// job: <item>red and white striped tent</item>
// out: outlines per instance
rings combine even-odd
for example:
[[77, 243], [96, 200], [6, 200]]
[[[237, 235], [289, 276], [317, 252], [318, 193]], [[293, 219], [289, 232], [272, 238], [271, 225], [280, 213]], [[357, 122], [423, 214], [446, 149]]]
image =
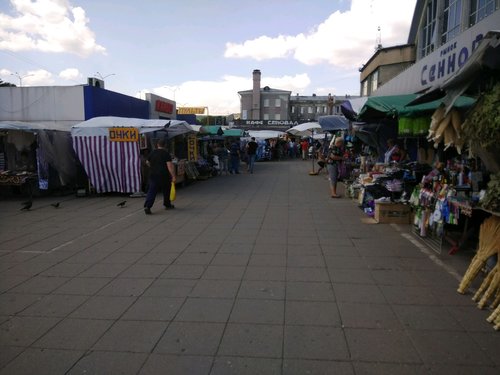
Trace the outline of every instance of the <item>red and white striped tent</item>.
[[91, 183], [98, 193], [112, 192], [133, 193], [141, 190], [140, 155], [140, 149], [139, 142], [125, 142], [109, 141], [109, 128], [136, 128], [140, 134], [161, 130], [165, 130], [170, 138], [189, 132], [196, 132], [195, 128], [184, 121], [174, 120], [155, 120], [106, 116], [108, 117], [96, 117], [73, 126], [71, 132], [75, 152], [84, 168]]

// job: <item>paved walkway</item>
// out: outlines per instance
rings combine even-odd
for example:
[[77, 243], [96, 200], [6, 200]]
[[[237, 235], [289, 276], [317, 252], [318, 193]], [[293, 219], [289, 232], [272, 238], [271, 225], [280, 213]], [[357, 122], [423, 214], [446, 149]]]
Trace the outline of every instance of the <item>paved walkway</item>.
[[[500, 374], [500, 335], [485, 320], [489, 312], [478, 310], [469, 297], [457, 294], [460, 261], [450, 256], [437, 257], [407, 234], [405, 226], [365, 223], [363, 212], [349, 199], [329, 199], [326, 176], [308, 176], [312, 163], [299, 160], [257, 163], [254, 174], [221, 176], [178, 189], [177, 209], [165, 212], [157, 200], [151, 216], [143, 214], [143, 199], [129, 198], [122, 209], [116, 204], [124, 199], [116, 196], [77, 198], [73, 196], [35, 200], [31, 212], [19, 211], [21, 200], [0, 200], [0, 374], [240, 374]], [[59, 198], [61, 203], [58, 209], [51, 206]]]

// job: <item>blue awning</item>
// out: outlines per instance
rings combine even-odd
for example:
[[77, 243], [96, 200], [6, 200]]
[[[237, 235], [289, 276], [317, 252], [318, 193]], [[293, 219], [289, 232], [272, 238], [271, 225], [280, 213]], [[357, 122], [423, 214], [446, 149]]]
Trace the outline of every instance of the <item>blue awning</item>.
[[344, 116], [336, 115], [330, 115], [326, 116], [319, 116], [318, 121], [323, 131], [333, 131], [344, 130], [349, 129], [349, 122]]

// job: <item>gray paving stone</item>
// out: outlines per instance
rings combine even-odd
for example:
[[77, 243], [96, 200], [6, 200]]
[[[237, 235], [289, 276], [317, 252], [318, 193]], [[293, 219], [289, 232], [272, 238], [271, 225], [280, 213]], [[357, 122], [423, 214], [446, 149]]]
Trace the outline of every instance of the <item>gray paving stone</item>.
[[167, 327], [168, 323], [164, 322], [142, 321], [118, 321], [94, 344], [93, 349], [97, 350], [150, 353]]
[[256, 266], [248, 266], [245, 271], [244, 278], [246, 280], [253, 280], [286, 281], [286, 267], [278, 267]]
[[[142, 256], [138, 261], [137, 259], [137, 264], [151, 264], [162, 265], [160, 264], [168, 265], [172, 264], [175, 259], [179, 256], [179, 253], [169, 252], [168, 253], [161, 251], [152, 251]], [[130, 253], [133, 254], [135, 253]]]
[[401, 305], [394, 305], [392, 308], [404, 326], [409, 329], [426, 330], [457, 330], [461, 329], [459, 322], [450, 314], [448, 310], [442, 306]]
[[36, 317], [22, 317], [16, 316], [4, 322], [0, 325], [0, 346], [24, 346], [26, 347], [30, 345], [39, 338], [60, 321], [60, 318]]
[[333, 287], [336, 298], [338, 301], [349, 302], [376, 303], [388, 303], [377, 285], [369, 284], [338, 284], [334, 283]]
[[349, 359], [349, 351], [345, 339], [344, 334], [340, 328], [323, 326], [301, 326], [285, 325], [284, 350], [284, 358], [291, 359], [304, 359], [327, 360], [345, 360]]
[[178, 297], [156, 297], [140, 296], [123, 315], [121, 318], [125, 320], [160, 321], [168, 321], [172, 320], [179, 310], [186, 298]]
[[144, 365], [138, 374], [143, 375], [172, 374], [206, 375], [208, 375], [213, 361], [212, 357], [202, 356], [180, 356], [160, 354], [151, 354], [148, 358]]
[[23, 351], [26, 349], [24, 347], [6, 346], [0, 346], [0, 368], [2, 368], [16, 357]]
[[153, 352], [157, 353], [183, 355], [205, 355], [209, 356], [217, 354], [216, 353], [226, 324], [218, 323], [190, 322], [172, 322], [168, 327], [166, 331], [156, 346]]
[[181, 279], [155, 279], [150, 285], [143, 294], [145, 296], [172, 297], [186, 297], [189, 295], [196, 284], [197, 280]]
[[338, 283], [361, 284], [374, 284], [376, 283], [369, 270], [357, 269], [329, 269], [330, 277], [333, 283]]
[[90, 296], [95, 294], [106, 285], [113, 280], [109, 278], [87, 278], [77, 277], [69, 280], [58, 288], [52, 293], [59, 294], [64, 294], [85, 295]]
[[172, 264], [164, 271], [160, 277], [162, 278], [185, 279], [199, 279], [205, 270], [205, 266], [201, 265], [178, 265]]
[[290, 359], [285, 359], [283, 362], [283, 375], [299, 375], [304, 374], [327, 375], [335, 374], [336, 375], [355, 375], [352, 365], [348, 362], [321, 360]]
[[430, 288], [426, 287], [414, 286], [383, 285], [379, 287], [382, 293], [385, 297], [388, 303], [393, 304], [427, 305], [439, 305], [438, 299], [433, 294]]
[[117, 276], [127, 268], [130, 266], [127, 264], [117, 263], [107, 264], [103, 263], [99, 263], [93, 265], [83, 272], [78, 275], [81, 277], [106, 277], [113, 278]]
[[236, 296], [240, 282], [233, 280], [216, 280], [202, 279], [197, 282], [190, 295], [192, 297], [220, 298], [233, 298]]
[[0, 315], [15, 315], [34, 303], [40, 300], [43, 296], [35, 294], [11, 293], [0, 294]]
[[326, 267], [324, 259], [322, 255], [290, 255], [290, 253], [287, 257], [287, 266], [290, 267]]
[[50, 293], [71, 279], [65, 277], [47, 276], [35, 276], [26, 281], [12, 289], [9, 290], [9, 292], [16, 293], [39, 294], [48, 294]]
[[113, 320], [106, 320], [76, 319], [68, 318], [60, 322], [32, 345], [33, 347], [40, 348], [80, 350], [89, 350], [94, 344], [113, 323]]
[[346, 336], [351, 358], [356, 361], [383, 362], [391, 362], [412, 364], [418, 364], [422, 363], [419, 354], [406, 334], [405, 331], [384, 329], [346, 328], [344, 331]]
[[214, 253], [205, 253], [207, 252], [200, 253], [190, 252], [188, 253], [184, 253], [178, 256], [173, 263], [175, 264], [194, 265], [207, 265], [211, 262], [214, 257]]
[[290, 325], [309, 325], [332, 326], [340, 326], [340, 317], [337, 305], [335, 302], [320, 301], [296, 301], [286, 300], [286, 307], [285, 324]]
[[166, 270], [167, 265], [140, 264], [133, 264], [128, 268], [118, 275], [119, 278], [156, 278]]
[[238, 298], [244, 298], [267, 299], [285, 299], [285, 283], [280, 281], [256, 280], [242, 280], [240, 288], [238, 294]]
[[385, 304], [354, 303], [344, 302], [338, 302], [343, 326], [351, 328], [365, 328], [388, 329], [393, 329], [400, 330], [404, 329], [404, 325], [400, 322], [389, 305]]
[[214, 265], [212, 266], [208, 266], [202, 276], [202, 279], [223, 280], [241, 280], [246, 269], [246, 267], [242, 266], [218, 266]]
[[220, 253], [215, 255], [210, 264], [212, 265], [216, 265], [239, 266], [246, 266], [248, 263], [250, 255], [246, 254], [236, 254], [224, 253]]
[[154, 280], [153, 278], [116, 278], [111, 281], [105, 286], [96, 293], [97, 295], [102, 296], [138, 296], [142, 295], [145, 290], [151, 285]]
[[283, 324], [284, 318], [285, 304], [283, 300], [273, 300], [251, 299], [237, 299], [232, 310], [229, 321], [236, 323], [250, 323], [273, 324]]
[[355, 256], [326, 255], [325, 256], [326, 266], [330, 269], [332, 273], [339, 269], [362, 269], [366, 270], [367, 266], [363, 259], [363, 258]]
[[70, 295], [64, 295], [49, 295], [41, 297], [39, 300], [19, 313], [19, 315], [28, 316], [57, 317], [65, 317], [88, 299], [88, 296]]
[[289, 281], [319, 282], [326, 282], [330, 281], [329, 274], [325, 268], [311, 267], [287, 267], [286, 274], [286, 280]]
[[0, 374], [5, 375], [17, 375], [28, 374], [46, 375], [63, 374], [67, 372], [78, 358], [82, 356], [84, 352], [82, 351], [61, 350], [28, 348], [0, 371]]
[[42, 272], [41, 275], [46, 276], [74, 277], [78, 275], [90, 267], [90, 264], [66, 263], [60, 263], [49, 268]]
[[281, 325], [243, 324], [229, 323], [226, 328], [220, 346], [218, 354], [223, 355], [273, 358], [281, 358], [282, 354], [283, 329]]
[[455, 365], [477, 365], [490, 366], [495, 365], [485, 352], [478, 347], [472, 344], [471, 338], [467, 333], [460, 331], [426, 331], [422, 330], [416, 331], [410, 330], [408, 334], [418, 351], [421, 357], [425, 363], [437, 363]]
[[409, 364], [391, 363], [369, 362], [354, 362], [353, 364], [355, 371], [356, 375], [421, 375], [430, 373], [430, 369], [426, 368], [426, 366], [419, 364]]
[[253, 375], [257, 374], [262, 375], [281, 375], [281, 359], [259, 358], [237, 357], [232, 356], [228, 357], [221, 356], [216, 358], [210, 375]]
[[332, 287], [330, 283], [310, 282], [286, 282], [286, 299], [289, 300], [319, 301], [335, 301], [335, 298]]
[[227, 322], [230, 313], [233, 305], [233, 299], [199, 298], [188, 298], [177, 315], [174, 320], [177, 321], [210, 322]]
[[133, 375], [137, 374], [148, 357], [148, 353], [141, 353], [119, 352], [115, 351], [111, 352], [101, 351], [90, 351], [85, 354], [71, 369], [66, 375], [99, 374], [110, 374]]
[[250, 266], [267, 266], [282, 267], [286, 266], [286, 256], [279, 254], [261, 254], [254, 252], [250, 258], [248, 264]]
[[137, 298], [136, 297], [114, 296], [92, 296], [69, 316], [75, 318], [104, 319], [117, 319], [134, 303]]

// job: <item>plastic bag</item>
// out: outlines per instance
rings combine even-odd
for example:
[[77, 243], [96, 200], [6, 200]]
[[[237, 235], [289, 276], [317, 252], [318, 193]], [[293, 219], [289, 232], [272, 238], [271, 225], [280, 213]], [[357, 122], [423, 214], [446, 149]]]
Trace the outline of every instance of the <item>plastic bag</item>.
[[176, 198], [176, 190], [175, 183], [173, 182], [171, 183], [170, 196], [170, 201], [174, 201]]

